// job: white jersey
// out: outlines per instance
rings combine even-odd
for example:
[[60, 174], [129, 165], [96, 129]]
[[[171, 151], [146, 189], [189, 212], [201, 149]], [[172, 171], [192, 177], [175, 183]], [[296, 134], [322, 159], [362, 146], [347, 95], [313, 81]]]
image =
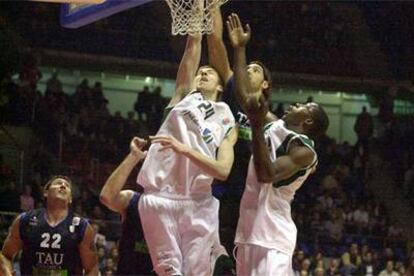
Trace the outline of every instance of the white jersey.
[[[156, 135], [170, 135], [174, 137], [179, 141], [207, 156], [215, 159], [217, 150], [228, 133], [235, 126], [234, 118], [227, 104], [220, 102], [205, 100], [201, 93], [197, 92], [193, 92], [180, 101], [169, 113]], [[182, 199], [201, 198], [211, 195], [211, 184], [214, 178], [204, 172], [188, 158], [170, 149], [159, 151], [163, 147], [158, 142], [150, 146], [147, 156], [137, 177], [137, 181], [144, 189], [145, 193], [154, 193], [165, 197]]]
[[[291, 217], [291, 209], [290, 204], [294, 197], [296, 190], [298, 190], [306, 179], [317, 162], [316, 152], [315, 157], [311, 165], [299, 171], [294, 175], [288, 179], [275, 183], [262, 183], [258, 182], [254, 165], [253, 156], [250, 160], [246, 184], [240, 207], [240, 215], [238, 223], [235, 241], [236, 244], [252, 244], [272, 249], [275, 249], [292, 256], [296, 243], [297, 229]], [[283, 120], [278, 120], [267, 125], [264, 130], [264, 135], [268, 145], [270, 157], [273, 163], [277, 158], [287, 154], [289, 150], [290, 143], [294, 140], [298, 140], [313, 151], [313, 141], [304, 135], [300, 135], [287, 129]]]

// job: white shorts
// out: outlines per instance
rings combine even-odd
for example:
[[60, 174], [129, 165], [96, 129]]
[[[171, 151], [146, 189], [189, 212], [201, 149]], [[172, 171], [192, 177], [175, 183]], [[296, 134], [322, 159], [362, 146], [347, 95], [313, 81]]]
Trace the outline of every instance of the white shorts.
[[212, 196], [201, 200], [181, 200], [171, 199], [150, 194], [143, 194], [140, 199], [138, 208], [146, 241], [148, 246], [154, 269], [158, 275], [184, 275], [188, 276], [195, 275], [212, 275], [214, 268], [215, 262], [220, 255], [227, 254], [224, 248], [220, 244], [218, 230], [218, 219], [219, 201]]
[[242, 276], [293, 276], [292, 257], [291, 255], [288, 255], [277, 250], [249, 244], [237, 244], [237, 250], [236, 267], [237, 275]]

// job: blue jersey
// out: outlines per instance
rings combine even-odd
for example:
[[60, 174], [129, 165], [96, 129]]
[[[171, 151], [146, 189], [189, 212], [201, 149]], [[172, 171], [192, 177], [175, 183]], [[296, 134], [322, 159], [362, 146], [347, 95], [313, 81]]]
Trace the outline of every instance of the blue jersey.
[[149, 253], [145, 242], [138, 210], [138, 205], [140, 194], [136, 193], [135, 192], [129, 203], [126, 211], [126, 215], [122, 223], [122, 232], [119, 244], [119, 258], [117, 270], [117, 275], [145, 275], [154, 274], [152, 271], [152, 265]]
[[22, 275], [69, 275], [82, 274], [82, 268], [78, 246], [83, 239], [88, 222], [84, 219], [76, 216], [70, 211], [65, 219], [55, 226], [50, 226], [46, 218], [46, 210], [42, 208], [23, 213], [20, 217], [20, 236], [23, 243], [23, 248], [20, 266]]
[[235, 119], [235, 121], [238, 127], [238, 139], [234, 147], [234, 152], [235, 156], [233, 165], [229, 177], [225, 182], [215, 181], [215, 183], [224, 188], [229, 190], [230, 193], [240, 199], [244, 189], [250, 157], [252, 153], [252, 134], [249, 120], [236, 99], [234, 83], [234, 77], [232, 76], [228, 81], [225, 88], [222, 100], [229, 105]]

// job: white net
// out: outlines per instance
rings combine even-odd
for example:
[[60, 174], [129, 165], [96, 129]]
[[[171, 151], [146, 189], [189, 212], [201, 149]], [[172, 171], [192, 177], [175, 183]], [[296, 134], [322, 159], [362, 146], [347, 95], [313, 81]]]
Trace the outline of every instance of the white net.
[[169, 6], [171, 11], [172, 23], [172, 34], [174, 35], [181, 34], [179, 35], [194, 34], [210, 34], [212, 31], [212, 16], [211, 12], [216, 5], [221, 5], [228, 0], [166, 0]]

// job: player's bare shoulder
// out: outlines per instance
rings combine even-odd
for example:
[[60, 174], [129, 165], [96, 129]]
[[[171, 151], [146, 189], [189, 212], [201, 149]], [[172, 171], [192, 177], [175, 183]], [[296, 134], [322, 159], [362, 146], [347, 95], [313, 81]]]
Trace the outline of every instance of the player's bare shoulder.
[[265, 123], [268, 123], [279, 120], [279, 119], [275, 114], [270, 111], [268, 111], [265, 118]]

